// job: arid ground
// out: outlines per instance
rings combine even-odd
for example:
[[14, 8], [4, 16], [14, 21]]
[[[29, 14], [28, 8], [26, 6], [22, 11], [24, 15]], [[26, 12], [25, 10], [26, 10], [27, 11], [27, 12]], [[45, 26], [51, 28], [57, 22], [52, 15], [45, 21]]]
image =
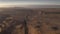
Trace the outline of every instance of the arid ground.
[[17, 7], [13, 7], [11, 8], [0, 8], [0, 34], [60, 34], [60, 8], [36, 8], [32, 9], [28, 8]]

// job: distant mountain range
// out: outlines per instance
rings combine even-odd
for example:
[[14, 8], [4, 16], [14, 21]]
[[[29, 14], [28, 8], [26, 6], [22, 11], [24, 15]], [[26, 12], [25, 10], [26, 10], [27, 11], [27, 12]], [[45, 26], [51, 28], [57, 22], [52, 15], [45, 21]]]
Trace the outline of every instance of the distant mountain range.
[[16, 5], [17, 6], [11, 5], [13, 6], [10, 6], [6, 7], [8, 6], [4, 7], [0, 7], [1, 8], [12, 8], [17, 7], [22, 8], [20, 7], [25, 8], [60, 8], [60, 5], [22, 5], [24, 6]]
[[30, 5], [25, 8], [60, 8], [60, 5]]

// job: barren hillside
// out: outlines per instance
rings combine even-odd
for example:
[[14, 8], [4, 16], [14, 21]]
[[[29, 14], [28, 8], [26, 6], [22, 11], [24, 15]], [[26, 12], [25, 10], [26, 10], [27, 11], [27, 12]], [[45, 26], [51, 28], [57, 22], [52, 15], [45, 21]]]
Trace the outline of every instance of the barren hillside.
[[37, 8], [33, 9], [21, 8], [16, 7], [14, 8], [0, 8], [0, 33], [3, 34], [60, 34], [60, 8]]

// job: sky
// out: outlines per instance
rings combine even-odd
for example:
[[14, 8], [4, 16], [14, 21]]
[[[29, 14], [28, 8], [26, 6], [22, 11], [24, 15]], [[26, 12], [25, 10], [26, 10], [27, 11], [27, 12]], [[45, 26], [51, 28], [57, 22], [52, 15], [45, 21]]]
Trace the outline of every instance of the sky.
[[14, 6], [18, 5], [22, 6], [23, 5], [60, 5], [60, 0], [0, 0], [0, 7], [7, 6], [11, 6], [16, 5]]

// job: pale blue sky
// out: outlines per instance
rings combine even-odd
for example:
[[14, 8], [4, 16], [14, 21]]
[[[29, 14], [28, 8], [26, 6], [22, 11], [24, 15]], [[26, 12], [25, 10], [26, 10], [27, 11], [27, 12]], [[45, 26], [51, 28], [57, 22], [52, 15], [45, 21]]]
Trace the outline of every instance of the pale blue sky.
[[60, 1], [60, 0], [0, 0], [1, 1]]
[[13, 5], [60, 5], [60, 0], [0, 0], [0, 6], [3, 6], [10, 5], [8, 6]]
[[60, 0], [0, 0], [0, 3], [8, 3], [6, 4], [11, 3], [32, 3], [30, 2], [35, 3], [39, 3], [37, 4], [41, 3], [39, 4], [43, 3], [45, 4], [46, 3], [51, 4], [55, 3], [53, 4], [59, 4], [60, 6]]
[[15, 1], [20, 2], [60, 2], [60, 0], [0, 0], [0, 2], [8, 2], [6, 1], [11, 2], [17, 2]]

